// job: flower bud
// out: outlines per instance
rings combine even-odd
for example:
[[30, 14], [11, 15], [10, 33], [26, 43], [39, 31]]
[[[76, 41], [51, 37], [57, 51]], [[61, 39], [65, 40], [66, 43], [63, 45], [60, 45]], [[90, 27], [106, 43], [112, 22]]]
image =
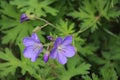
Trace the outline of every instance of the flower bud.
[[47, 50], [46, 53], [44, 55], [44, 62], [47, 63], [49, 59], [49, 52]]
[[20, 21], [21, 23], [30, 19], [28, 17], [26, 14], [22, 14], [20, 17]]
[[53, 41], [54, 40], [52, 36], [47, 36], [47, 39]]

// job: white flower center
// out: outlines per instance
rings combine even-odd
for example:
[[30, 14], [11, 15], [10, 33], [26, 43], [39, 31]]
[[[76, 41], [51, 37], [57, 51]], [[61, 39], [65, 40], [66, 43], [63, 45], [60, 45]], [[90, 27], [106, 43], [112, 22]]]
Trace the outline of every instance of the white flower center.
[[62, 46], [58, 46], [58, 50], [61, 51], [62, 50]]
[[57, 50], [58, 48], [58, 52], [63, 53], [65, 53], [65, 51], [62, 45], [60, 46], [58, 46]]
[[41, 43], [37, 44], [35, 44], [35, 48], [34, 46], [33, 51], [37, 49], [41, 49], [43, 47]]

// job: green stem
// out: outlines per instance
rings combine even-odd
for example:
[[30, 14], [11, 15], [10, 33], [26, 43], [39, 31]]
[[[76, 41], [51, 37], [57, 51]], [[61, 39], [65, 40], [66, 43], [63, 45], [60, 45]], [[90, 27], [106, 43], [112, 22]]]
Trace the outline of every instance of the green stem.
[[44, 24], [46, 25], [41, 26], [37, 26], [33, 31], [34, 32], [36, 32], [40, 30], [48, 25], [48, 23]]
[[55, 28], [57, 27], [48, 21], [42, 18], [34, 17], [39, 20], [40, 20], [53, 27], [54, 28], [58, 29], [59, 28]]
[[[49, 25], [54, 28], [60, 31], [61, 32], [62, 32], [66, 35], [67, 35], [64, 31], [58, 28], [54, 25], [48, 21], [42, 18], [36, 17], [34, 18], [44, 22], [48, 25]], [[38, 27], [41, 28], [39, 30], [42, 28]]]

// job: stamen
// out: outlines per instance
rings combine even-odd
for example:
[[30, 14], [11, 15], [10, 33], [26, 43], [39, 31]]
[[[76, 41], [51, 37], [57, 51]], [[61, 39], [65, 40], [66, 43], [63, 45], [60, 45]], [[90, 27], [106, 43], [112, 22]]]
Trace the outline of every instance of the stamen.
[[34, 46], [33, 51], [35, 51], [35, 49], [39, 49], [43, 46], [40, 44], [35, 44], [35, 48]]

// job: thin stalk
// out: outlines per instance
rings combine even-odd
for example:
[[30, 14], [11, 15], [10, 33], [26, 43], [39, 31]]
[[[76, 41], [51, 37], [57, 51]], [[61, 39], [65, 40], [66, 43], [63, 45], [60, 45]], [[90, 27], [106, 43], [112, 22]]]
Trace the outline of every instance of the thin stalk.
[[[36, 17], [34, 18], [44, 22], [48, 25], [49, 25], [54, 28], [64, 33], [66, 33], [64, 31], [58, 28], [54, 25], [48, 21], [42, 18]], [[40, 27], [39, 31], [41, 29]]]
[[36, 32], [40, 30], [48, 25], [48, 23], [44, 24], [46, 25], [41, 26], [37, 26], [33, 31], [34, 32]]
[[55, 25], [54, 25], [48, 21], [42, 18], [34, 17], [37, 19], [42, 21], [51, 26], [52, 26], [52, 27], [57, 29]]

